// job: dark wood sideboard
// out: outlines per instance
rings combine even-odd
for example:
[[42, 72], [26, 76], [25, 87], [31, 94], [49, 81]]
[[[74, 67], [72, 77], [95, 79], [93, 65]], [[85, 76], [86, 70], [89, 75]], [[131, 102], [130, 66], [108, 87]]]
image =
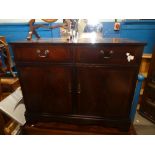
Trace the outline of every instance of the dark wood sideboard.
[[[42, 122], [62, 122], [87, 125], [91, 124], [100, 125], [107, 127], [111, 127], [118, 128], [122, 130], [128, 130], [131, 124], [129, 116], [138, 74], [143, 50], [145, 43], [115, 38], [90, 40], [89, 38], [82, 38], [74, 41], [68, 41], [64, 39], [45, 39], [26, 41], [12, 42], [11, 45], [12, 46], [18, 71], [26, 109], [25, 117], [26, 116], [27, 123]], [[133, 57], [130, 60], [129, 56]]]

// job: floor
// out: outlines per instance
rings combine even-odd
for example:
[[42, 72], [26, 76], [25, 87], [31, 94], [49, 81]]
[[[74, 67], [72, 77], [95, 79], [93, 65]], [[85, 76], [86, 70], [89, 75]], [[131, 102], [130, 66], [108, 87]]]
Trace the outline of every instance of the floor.
[[146, 119], [137, 112], [135, 117], [134, 126], [135, 129], [137, 134], [140, 135], [155, 135], [155, 124], [154, 124], [148, 120]]
[[154, 124], [148, 120], [146, 119], [137, 112], [135, 118], [134, 123], [134, 127], [138, 135], [155, 135], [155, 124]]
[[[148, 120], [146, 119], [137, 112], [135, 118], [134, 124], [134, 128], [136, 132], [137, 135], [155, 135], [155, 124], [154, 124]], [[25, 128], [29, 134], [46, 134], [44, 133], [49, 134], [60, 134], [61, 136], [62, 132], [60, 129], [64, 128], [63, 133], [64, 134], [78, 134], [76, 130], [76, 133], [69, 131], [67, 132], [69, 133], [65, 133], [64, 131], [66, 131], [67, 127], [66, 123], [65, 125], [61, 124], [57, 125], [54, 124], [54, 126], [57, 126], [57, 130], [52, 130], [56, 128], [54, 128], [51, 130], [38, 130], [39, 128], [41, 129], [43, 125], [44, 129], [47, 129], [45, 128], [49, 129], [49, 125], [51, 128], [53, 124], [52, 123], [44, 124], [39, 123], [35, 125], [35, 127], [31, 128], [33, 127], [28, 127], [28, 126]], [[117, 132], [113, 130], [109, 130], [101, 129], [102, 131], [103, 132], [99, 134], [118, 134], [118, 130]], [[101, 132], [99, 128], [98, 127], [96, 131]], [[82, 128], [80, 126], [80, 135], [81, 133]], [[92, 127], [93, 131], [93, 135], [94, 133], [94, 129], [96, 128]], [[82, 133], [85, 134], [89, 134], [87, 133]], [[90, 126], [89, 129], [90, 130], [91, 130]], [[73, 125], [69, 125], [72, 126], [73, 128]], [[74, 128], [75, 130], [75, 125]], [[84, 129], [86, 128], [85, 126]], [[70, 126], [69, 128], [71, 128]], [[132, 134], [131, 132], [130, 134]]]

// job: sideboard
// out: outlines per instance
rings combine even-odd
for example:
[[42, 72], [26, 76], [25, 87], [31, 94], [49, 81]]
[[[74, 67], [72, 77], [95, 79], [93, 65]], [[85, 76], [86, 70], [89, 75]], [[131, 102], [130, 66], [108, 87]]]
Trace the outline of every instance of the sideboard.
[[14, 53], [16, 65], [19, 73], [19, 77], [23, 94], [26, 111], [25, 115], [26, 117], [27, 123], [33, 123], [38, 121], [43, 122], [63, 122], [75, 124], [94, 124], [109, 127], [119, 128], [121, 130], [129, 130], [131, 122], [129, 117], [140, 64], [145, 43], [126, 39], [114, 38], [98, 38], [94, 39], [88, 38], [80, 38], [76, 40], [68, 41], [65, 39], [61, 38], [59, 39], [44, 39], [28, 41], [25, 40], [21, 41], [12, 42], [11, 45]]

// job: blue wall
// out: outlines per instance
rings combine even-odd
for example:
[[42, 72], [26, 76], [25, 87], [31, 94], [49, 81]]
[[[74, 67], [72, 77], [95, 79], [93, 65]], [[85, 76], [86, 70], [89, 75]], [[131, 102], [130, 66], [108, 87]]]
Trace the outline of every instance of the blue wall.
[[[27, 38], [29, 30], [29, 26], [28, 23], [6, 23], [4, 24], [0, 24], [0, 36], [5, 36], [8, 43], [12, 41], [25, 40]], [[40, 27], [37, 31], [39, 35], [43, 38], [59, 38], [60, 36], [60, 29], [58, 28], [52, 30], [41, 28]], [[11, 49], [10, 47], [11, 55], [13, 58], [13, 54]], [[43, 25], [49, 25], [47, 24], [43, 23], [45, 24]], [[40, 24], [42, 23], [37, 23]]]
[[[0, 36], [5, 36], [7, 41], [8, 42], [12, 41], [16, 41], [26, 39], [29, 31], [29, 27], [28, 23], [10, 23], [6, 24], [0, 24]], [[60, 36], [60, 29], [58, 28], [52, 30], [41, 28], [40, 27], [37, 31], [39, 35], [43, 38], [49, 38], [54, 37], [59, 38]]]
[[[148, 45], [145, 47], [144, 52], [145, 53], [152, 53], [154, 45], [155, 45], [155, 20], [142, 20], [144, 21], [136, 20], [126, 20], [125, 22], [121, 22], [121, 27], [119, 31], [114, 31], [114, 22], [103, 22], [103, 37], [107, 37], [114, 38], [112, 37], [119, 38], [127, 38], [136, 40], [140, 41], [144, 41], [147, 42]], [[0, 24], [0, 36], [5, 36], [7, 41], [7, 42], [21, 40], [26, 39], [27, 35], [28, 35], [29, 27], [28, 23], [10, 23], [6, 24]], [[37, 31], [42, 38], [52, 38], [50, 37], [59, 38], [60, 36], [60, 30], [59, 28], [52, 30], [53, 31], [47, 29], [41, 28], [40, 27]]]
[[155, 45], [155, 20], [128, 20], [124, 22], [121, 22], [121, 27], [119, 31], [115, 31], [113, 30], [114, 26], [114, 22], [104, 22], [103, 25], [103, 35], [105, 38], [108, 37], [126, 38], [140, 41], [144, 41], [147, 42], [147, 46], [145, 46], [144, 53], [152, 53]]
[[[27, 36], [29, 31], [29, 27], [28, 23], [10, 23], [6, 24], [0, 24], [0, 36], [5, 36], [7, 41], [7, 42], [21, 40], [26, 39]], [[49, 38], [53, 37], [58, 38], [60, 37], [60, 30], [59, 28], [51, 30], [46, 29], [42, 28], [39, 28], [37, 31], [39, 35], [43, 38]]]

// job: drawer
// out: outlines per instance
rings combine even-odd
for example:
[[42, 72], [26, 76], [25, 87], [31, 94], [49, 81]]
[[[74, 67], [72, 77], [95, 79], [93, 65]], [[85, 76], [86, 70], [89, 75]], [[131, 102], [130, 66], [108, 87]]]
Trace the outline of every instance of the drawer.
[[139, 64], [141, 60], [142, 50], [143, 52], [143, 47], [139, 46], [123, 46], [119, 45], [121, 46], [89, 46], [77, 47], [76, 52], [77, 62], [82, 63], [90, 63], [107, 64]]
[[56, 46], [52, 45], [52, 46], [43, 45], [39, 45], [33, 46], [24, 45], [22, 46], [16, 46], [14, 50], [15, 57], [16, 61], [29, 61], [27, 62], [36, 61], [40, 61], [47, 62], [45, 61], [56, 62], [71, 62], [72, 60], [72, 54], [70, 48], [67, 46], [60, 46], [62, 45]]

